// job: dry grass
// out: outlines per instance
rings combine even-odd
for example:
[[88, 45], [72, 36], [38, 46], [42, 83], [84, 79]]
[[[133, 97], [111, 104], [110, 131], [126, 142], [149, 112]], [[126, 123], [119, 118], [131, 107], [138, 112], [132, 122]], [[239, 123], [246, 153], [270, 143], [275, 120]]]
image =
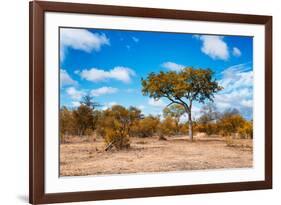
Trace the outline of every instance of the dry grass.
[[60, 172], [61, 176], [80, 176], [87, 175], [110, 174], [145, 172], [159, 172], [172, 171], [195, 170], [209, 169], [232, 168], [239, 168], [252, 167], [253, 158], [252, 151], [252, 140], [247, 139], [239, 140], [233, 140], [232, 144], [227, 145], [225, 139], [219, 136], [213, 137], [205, 137], [202, 135], [197, 135], [194, 142], [190, 142], [187, 136], [181, 137], [167, 137], [167, 141], [160, 140], [156, 137], [142, 139], [136, 138], [131, 139], [131, 148], [127, 150], [117, 151], [113, 150], [108, 152], [104, 152], [104, 143], [102, 139], [73, 137], [65, 143], [60, 145]]

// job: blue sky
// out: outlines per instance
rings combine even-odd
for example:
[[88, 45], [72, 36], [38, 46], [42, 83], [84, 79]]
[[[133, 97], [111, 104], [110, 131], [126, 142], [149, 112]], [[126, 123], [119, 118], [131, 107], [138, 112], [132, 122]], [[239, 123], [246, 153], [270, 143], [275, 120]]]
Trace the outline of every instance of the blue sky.
[[[119, 104], [126, 107], [133, 106], [140, 108], [144, 114], [160, 114], [169, 101], [161, 98], [158, 102], [141, 94], [141, 77], [145, 78], [150, 72], [168, 71], [171, 70], [178, 71], [185, 67], [190, 66], [197, 68], [211, 68], [215, 73], [215, 77], [224, 88], [224, 90], [215, 95], [215, 103], [220, 111], [231, 107], [236, 108], [248, 119], [252, 118], [253, 62], [253, 44], [252, 37], [232, 36], [223, 36], [192, 34], [171, 33], [92, 29], [60, 28], [60, 105], [72, 108], [78, 106], [82, 96], [89, 93], [94, 99], [94, 100], [102, 105], [99, 109], [105, 109], [115, 104]], [[201, 104], [196, 103], [193, 107], [193, 116], [197, 117], [200, 113]]]

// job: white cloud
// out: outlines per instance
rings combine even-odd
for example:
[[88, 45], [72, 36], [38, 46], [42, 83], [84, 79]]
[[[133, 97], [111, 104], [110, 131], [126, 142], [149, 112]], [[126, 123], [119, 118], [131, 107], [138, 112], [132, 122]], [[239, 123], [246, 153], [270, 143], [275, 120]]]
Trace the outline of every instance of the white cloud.
[[143, 111], [146, 107], [143, 105], [139, 105], [138, 108], [139, 109]]
[[[234, 90], [227, 93], [217, 94], [216, 97], [216, 101], [219, 106], [226, 107], [233, 107], [240, 108], [240, 107], [245, 105], [246, 104], [245, 102], [249, 103], [247, 102], [250, 101], [246, 99], [251, 98], [252, 94], [252, 89], [248, 88], [242, 88], [244, 89], [239, 88], [236, 90]], [[247, 104], [247, 107], [249, 107], [249, 104]]]
[[72, 106], [75, 107], [79, 107], [81, 103], [78, 101], [72, 101]]
[[111, 107], [118, 104], [117, 102], [110, 102], [107, 104]]
[[[88, 90], [79, 90], [72, 86], [66, 89], [66, 93], [73, 101], [71, 102], [74, 107], [75, 105], [75, 107], [80, 105], [79, 101], [83, 98], [82, 97], [88, 94], [92, 96], [97, 97], [102, 95], [111, 94], [118, 92], [118, 90], [117, 88], [109, 87], [101, 87], [96, 89]], [[113, 103], [117, 104], [114, 102], [113, 102], [107, 105], [113, 106]]]
[[139, 42], [139, 39], [135, 37], [132, 37], [132, 40], [137, 43]]
[[72, 48], [77, 50], [81, 50], [89, 53], [90, 52], [94, 50], [95, 51], [99, 51], [102, 46], [105, 45], [109, 45], [110, 43], [109, 39], [107, 38], [105, 34], [103, 34], [93, 33], [85, 29], [81, 29], [63, 28], [60, 33], [60, 40], [61, 48], [60, 52], [61, 56], [61, 60], [63, 60], [67, 51], [67, 48]]
[[206, 35], [193, 35], [194, 38], [201, 40], [203, 44], [202, 43], [201, 51], [212, 58], [212, 59], [216, 59], [227, 60], [229, 57], [228, 46], [225, 41], [224, 41], [222, 36]]
[[66, 70], [62, 69], [60, 69], [60, 83], [61, 87], [69, 85], [75, 85], [78, 83], [74, 80], [73, 80], [67, 72]]
[[224, 91], [230, 91], [238, 89], [236, 88], [252, 87], [253, 81], [253, 73], [252, 69], [251, 64], [247, 63], [243, 64], [239, 64], [234, 66], [232, 66], [224, 70], [222, 73], [223, 76], [221, 80], [219, 81], [220, 85], [224, 87]]
[[66, 93], [72, 98], [70, 99], [76, 100], [80, 100], [82, 97], [83, 95], [84, 97], [85, 93], [86, 92], [78, 90], [74, 87], [69, 87], [66, 91]]
[[178, 71], [182, 70], [185, 66], [183, 65], [177, 64], [173, 62], [166, 62], [162, 64], [162, 68], [163, 67], [169, 70], [174, 71]]
[[236, 57], [240, 57], [242, 54], [239, 48], [235, 47], [234, 48], [233, 46], [232, 55]]
[[242, 100], [241, 104], [246, 107], [252, 108], [251, 107], [253, 106], [253, 102], [251, 98], [250, 100]]
[[150, 105], [156, 107], [162, 107], [160, 108], [165, 107], [165, 104], [161, 99], [157, 100], [153, 99], [155, 98], [149, 98], [148, 103]]
[[118, 66], [116, 68], [115, 66], [112, 70], [106, 71], [101, 69], [95, 68], [93, 68], [89, 70], [84, 70], [79, 73], [82, 79], [85, 79], [89, 81], [96, 82], [105, 81], [111, 79], [113, 79], [121, 81], [125, 83], [129, 83], [131, 81], [131, 77], [135, 76], [135, 72], [131, 69], [126, 67]]
[[239, 64], [228, 68], [222, 72], [222, 79], [218, 81], [219, 85], [223, 86], [224, 89], [215, 95], [215, 102], [220, 111], [229, 108], [235, 108], [239, 110], [243, 114], [249, 115], [251, 118], [252, 114], [253, 84], [253, 73], [252, 68], [250, 63], [246, 63], [244, 64]]
[[118, 90], [117, 88], [109, 87], [102, 87], [100, 88], [91, 90], [90, 92], [92, 96], [96, 96], [96, 97], [101, 95], [110, 94], [116, 93]]
[[119, 104], [116, 102], [108, 102], [110, 103], [106, 103], [101, 109], [103, 110], [107, 110], [107, 109], [112, 107], [113, 106]]

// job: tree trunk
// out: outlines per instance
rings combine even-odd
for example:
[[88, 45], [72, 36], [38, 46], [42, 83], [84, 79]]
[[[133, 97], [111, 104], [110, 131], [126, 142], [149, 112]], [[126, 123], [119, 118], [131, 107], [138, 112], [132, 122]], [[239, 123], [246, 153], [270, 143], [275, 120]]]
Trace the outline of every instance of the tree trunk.
[[191, 141], [193, 141], [193, 134], [192, 119], [191, 112], [188, 113], [189, 128], [189, 136]]

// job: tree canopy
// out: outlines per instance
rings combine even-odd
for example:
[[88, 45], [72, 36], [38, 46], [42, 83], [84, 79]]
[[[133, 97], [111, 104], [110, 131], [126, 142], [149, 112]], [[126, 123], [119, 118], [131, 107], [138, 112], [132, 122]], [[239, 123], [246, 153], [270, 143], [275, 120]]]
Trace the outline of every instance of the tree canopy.
[[142, 79], [142, 91], [145, 96], [148, 96], [157, 100], [161, 98], [167, 98], [170, 102], [169, 106], [173, 104], [177, 104], [183, 106], [189, 118], [190, 130], [189, 134], [192, 141], [192, 120], [191, 116], [192, 104], [195, 100], [200, 103], [204, 103], [208, 100], [213, 102], [214, 94], [223, 89], [213, 77], [214, 72], [210, 69], [197, 69], [189, 67], [190, 68], [185, 68], [178, 72], [172, 71], [166, 72], [160, 71], [160, 73], [150, 73], [146, 79]]

